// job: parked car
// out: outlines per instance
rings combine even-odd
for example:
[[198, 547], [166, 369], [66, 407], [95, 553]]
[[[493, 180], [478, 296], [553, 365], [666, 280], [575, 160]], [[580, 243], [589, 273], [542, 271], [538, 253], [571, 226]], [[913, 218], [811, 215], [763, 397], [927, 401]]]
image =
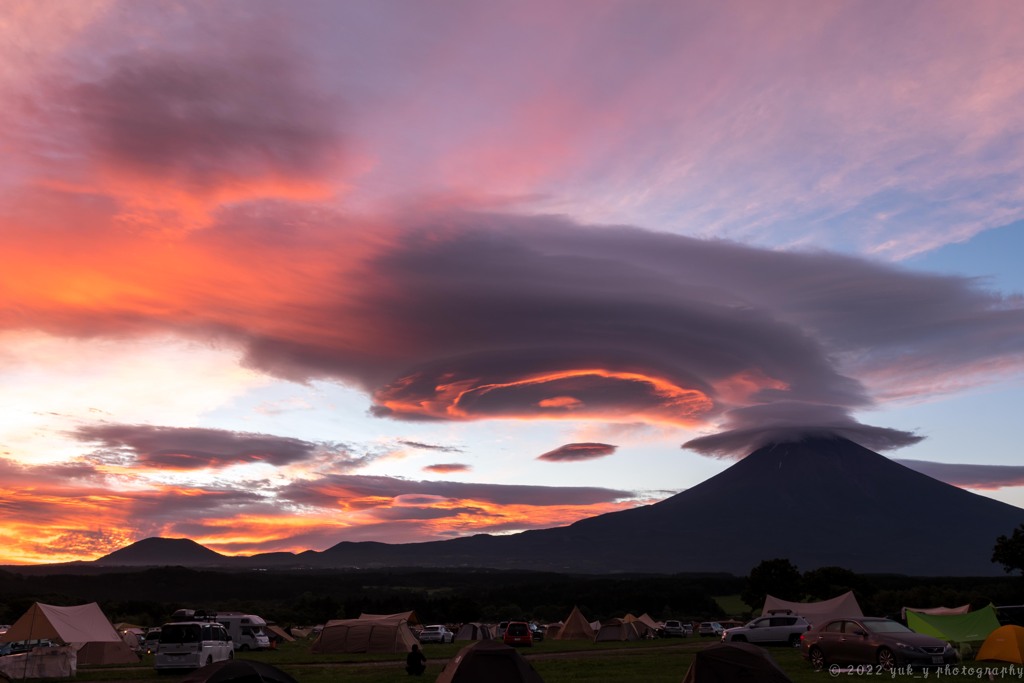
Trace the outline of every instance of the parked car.
[[159, 672], [165, 671], [195, 669], [216, 662], [234, 658], [234, 650], [232, 642], [224, 626], [216, 622], [205, 622], [189, 621], [187, 622], [173, 622], [162, 625], [160, 644], [155, 653], [154, 667]]
[[533, 642], [540, 642], [544, 640], [545, 635], [546, 627], [531, 622], [529, 626]]
[[722, 627], [718, 622], [701, 622], [698, 628], [698, 632], [701, 637], [711, 636], [720, 637], [724, 629]]
[[503, 636], [503, 641], [506, 645], [515, 646], [532, 646], [533, 641], [529, 625], [525, 622], [509, 622]]
[[24, 640], [0, 643], [0, 656], [24, 653], [36, 648], [43, 647], [52, 647], [57, 645], [48, 639], [34, 639], [30, 640]]
[[423, 628], [419, 635], [419, 641], [422, 643], [452, 643], [456, 635], [444, 625], [428, 625]]
[[956, 663], [957, 657], [955, 650], [945, 642], [937, 638], [923, 634], [915, 633], [905, 626], [891, 619], [866, 617], [829, 620], [801, 636], [802, 653], [815, 670], [822, 670], [833, 664], [840, 665], [875, 665], [884, 670], [909, 665], [916, 667], [939, 666]]
[[158, 627], [151, 629], [145, 634], [142, 646], [142, 650], [147, 654], [152, 654], [156, 652], [160, 642], [161, 629]]
[[510, 622], [508, 621], [500, 621], [495, 633], [495, 638], [501, 641], [504, 637], [505, 632]]
[[661, 630], [660, 635], [663, 637], [682, 637], [684, 638], [692, 634], [692, 626], [690, 626], [689, 633], [687, 633], [686, 624], [678, 620], [666, 620]]
[[811, 624], [804, 618], [794, 614], [777, 614], [761, 617], [753, 620], [743, 626], [725, 629], [722, 633], [722, 642], [748, 642], [760, 644], [787, 644], [791, 646], [796, 646], [800, 644], [800, 636], [811, 629]]

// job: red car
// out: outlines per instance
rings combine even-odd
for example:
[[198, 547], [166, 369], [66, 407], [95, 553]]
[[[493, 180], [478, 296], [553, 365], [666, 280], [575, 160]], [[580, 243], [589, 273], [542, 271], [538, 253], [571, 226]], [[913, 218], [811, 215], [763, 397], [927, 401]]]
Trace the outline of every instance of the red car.
[[529, 625], [525, 622], [509, 622], [508, 626], [503, 637], [503, 641], [506, 645], [515, 646], [532, 646], [533, 640]]

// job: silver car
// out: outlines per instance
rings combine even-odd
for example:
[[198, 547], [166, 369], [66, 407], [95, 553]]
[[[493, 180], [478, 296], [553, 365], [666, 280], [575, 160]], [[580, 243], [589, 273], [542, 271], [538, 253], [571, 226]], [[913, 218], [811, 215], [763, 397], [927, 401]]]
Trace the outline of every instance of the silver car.
[[796, 647], [800, 642], [800, 636], [811, 629], [811, 624], [802, 617], [790, 614], [788, 615], [774, 615], [764, 616], [753, 620], [743, 626], [726, 629], [722, 634], [722, 642], [748, 642], [760, 644], [785, 644]]
[[428, 625], [423, 628], [419, 635], [419, 641], [422, 643], [452, 643], [456, 635], [444, 625]]

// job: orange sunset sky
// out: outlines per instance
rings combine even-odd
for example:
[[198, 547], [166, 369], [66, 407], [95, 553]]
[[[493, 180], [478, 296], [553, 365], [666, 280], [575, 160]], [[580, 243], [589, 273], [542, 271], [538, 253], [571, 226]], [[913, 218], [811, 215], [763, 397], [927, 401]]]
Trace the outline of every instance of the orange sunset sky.
[[840, 434], [945, 481], [1024, 507], [1016, 409], [1024, 398], [1024, 281], [1018, 268], [1024, 212], [1024, 5], [1016, 2], [562, 2], [373, 2], [0, 0], [0, 542], [0, 565], [90, 560], [145, 537], [187, 537], [223, 554], [323, 549], [345, 540], [408, 542], [548, 527], [663, 499], [703, 481], [770, 440], [811, 431]]

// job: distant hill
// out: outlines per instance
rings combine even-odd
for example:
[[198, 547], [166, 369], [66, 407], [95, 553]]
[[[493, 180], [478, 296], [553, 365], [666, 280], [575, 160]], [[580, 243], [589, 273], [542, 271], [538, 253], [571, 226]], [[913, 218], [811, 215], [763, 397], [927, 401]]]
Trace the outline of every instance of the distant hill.
[[223, 566], [232, 559], [207, 548], [189, 539], [181, 538], [175, 539], [151, 537], [139, 541], [95, 560], [94, 564], [114, 566]]
[[[1024, 522], [1024, 509], [977, 495], [925, 476], [845, 439], [817, 438], [765, 447], [703, 483], [656, 504], [585, 519], [568, 526], [504, 536], [481, 535], [451, 540], [410, 544], [342, 542], [322, 552], [280, 553], [230, 559], [196, 545], [189, 552], [197, 565], [347, 567], [483, 567], [583, 573], [634, 572], [728, 572], [742, 576], [764, 559], [788, 558], [801, 570], [835, 565], [863, 573], [896, 573], [925, 576], [999, 575], [1002, 568], [989, 562], [996, 537]], [[150, 546], [146, 553], [135, 550], [140, 544], [167, 539], [147, 539], [96, 561], [111, 565], [123, 563], [117, 554], [132, 551], [127, 557], [137, 566], [143, 556], [157, 564], [187, 564], [183, 546], [168, 563], [167, 547]]]

